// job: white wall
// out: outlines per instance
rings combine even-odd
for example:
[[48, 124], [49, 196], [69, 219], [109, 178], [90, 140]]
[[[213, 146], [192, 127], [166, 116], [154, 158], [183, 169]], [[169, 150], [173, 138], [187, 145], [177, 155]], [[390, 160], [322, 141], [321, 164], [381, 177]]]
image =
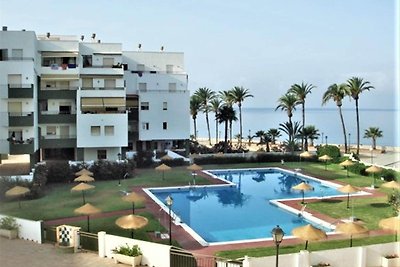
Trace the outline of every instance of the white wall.
[[129, 244], [130, 246], [134, 245], [138, 245], [142, 252], [143, 253], [141, 265], [163, 267], [170, 267], [170, 246], [165, 245], [156, 243], [143, 241], [134, 239], [111, 235], [107, 234], [104, 232], [98, 232], [99, 252], [99, 256], [104, 257], [113, 258], [112, 249], [113, 249], [123, 245]]
[[107, 156], [107, 160], [117, 160], [118, 158], [118, 153], [121, 153], [121, 149], [118, 147], [108, 148], [110, 147], [98, 147], [94, 148], [85, 148], [84, 151], [84, 160], [85, 162], [93, 160], [96, 161], [97, 159], [97, 150], [106, 150]]
[[[16, 221], [19, 226], [18, 237], [22, 239], [30, 240], [38, 243], [42, 243], [42, 234], [41, 227], [42, 221], [35, 221], [18, 218], [15, 217]], [[6, 217], [6, 215], [4, 215], [0, 214], [0, 218]]]

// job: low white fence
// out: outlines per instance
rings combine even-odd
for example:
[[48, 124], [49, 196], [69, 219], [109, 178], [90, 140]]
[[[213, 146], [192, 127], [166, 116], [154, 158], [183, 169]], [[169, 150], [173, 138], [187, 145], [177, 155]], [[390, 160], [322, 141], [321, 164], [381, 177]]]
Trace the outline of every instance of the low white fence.
[[[29, 240], [39, 243], [42, 243], [42, 221], [35, 221], [24, 219], [13, 217], [17, 220], [16, 221], [19, 226], [18, 233], [18, 237], [22, 239]], [[6, 215], [4, 215], [0, 214], [0, 218], [6, 217]]]
[[127, 244], [131, 246], [134, 245], [138, 245], [142, 252], [142, 261], [141, 265], [163, 267], [170, 267], [170, 246], [161, 244], [155, 243], [139, 240], [129, 238], [106, 234], [106, 232], [98, 232], [98, 252], [100, 257], [104, 257], [113, 258], [112, 248], [113, 249]]
[[[279, 266], [304, 267], [309, 267], [313, 265], [317, 265], [320, 263], [329, 263], [331, 267], [373, 267], [382, 266], [382, 258], [386, 255], [391, 255], [395, 254], [399, 255], [400, 251], [400, 242], [394, 242], [392, 243], [379, 244], [360, 247], [356, 247], [328, 250], [312, 252], [306, 251], [300, 251], [299, 253], [279, 255]], [[254, 267], [275, 266], [276, 256], [254, 258], [246, 256], [243, 262], [243, 267]]]

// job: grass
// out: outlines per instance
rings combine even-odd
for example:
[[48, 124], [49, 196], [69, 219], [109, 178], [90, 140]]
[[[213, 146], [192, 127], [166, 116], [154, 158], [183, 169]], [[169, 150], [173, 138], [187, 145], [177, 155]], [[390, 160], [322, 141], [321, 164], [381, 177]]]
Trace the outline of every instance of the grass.
[[[164, 173], [165, 179], [161, 179], [163, 174], [152, 169], [138, 169], [134, 178], [121, 180], [121, 186], [118, 186], [118, 180], [93, 182], [96, 188], [85, 192], [86, 202], [95, 206], [104, 212], [118, 210], [131, 209], [132, 204], [121, 200], [121, 190], [131, 191], [134, 186], [155, 187], [186, 185], [192, 182], [192, 174], [184, 167], [175, 167], [171, 170]], [[18, 201], [2, 201], [0, 207], [0, 213], [22, 218], [37, 220], [47, 220], [77, 216], [73, 211], [83, 205], [81, 192], [70, 192], [70, 189], [77, 184], [53, 184], [47, 186], [44, 197], [38, 199], [21, 201], [21, 208], [18, 207]], [[372, 182], [372, 178], [351, 173], [347, 178], [346, 170], [336, 164], [327, 164], [327, 171], [324, 164], [319, 162], [286, 162], [283, 167], [290, 169], [300, 168], [304, 173], [327, 180], [335, 180], [361, 187], [370, 186]], [[379, 198], [354, 198], [354, 215], [364, 221], [369, 229], [377, 229], [379, 219], [393, 216], [392, 210], [387, 204], [387, 197]], [[346, 200], [342, 201], [329, 201], [309, 203], [307, 207], [338, 219], [349, 217], [352, 211], [346, 208]], [[91, 232], [103, 230], [109, 233], [125, 236], [131, 236], [129, 231], [119, 229], [114, 223], [115, 217], [91, 220]], [[210, 165], [203, 166], [204, 169], [251, 168], [270, 167], [281, 167], [280, 163], [246, 163], [242, 164]], [[147, 231], [164, 230], [158, 221], [151, 214], [146, 214], [150, 222], [148, 226], [134, 232], [138, 239], [148, 240]], [[245, 251], [247, 255], [251, 255], [264, 252], [268, 248], [260, 248]], [[200, 176], [196, 176], [196, 184], [208, 184], [208, 180]], [[289, 247], [283, 250], [289, 253], [298, 251], [300, 247], [294, 246], [291, 251]], [[338, 247], [341, 243], [338, 241], [327, 246], [331, 248]], [[76, 224], [86, 229], [86, 219]], [[376, 238], [371, 240], [382, 240], [386, 242], [391, 241], [390, 237], [385, 238]], [[354, 243], [367, 244], [369, 239], [362, 239]], [[135, 205], [136, 209], [144, 206], [140, 203]], [[378, 189], [383, 192], [388, 193], [392, 190]], [[376, 185], [380, 185], [382, 181], [376, 179]], [[323, 243], [318, 243], [318, 246], [324, 247]], [[235, 255], [236, 251], [231, 253]]]

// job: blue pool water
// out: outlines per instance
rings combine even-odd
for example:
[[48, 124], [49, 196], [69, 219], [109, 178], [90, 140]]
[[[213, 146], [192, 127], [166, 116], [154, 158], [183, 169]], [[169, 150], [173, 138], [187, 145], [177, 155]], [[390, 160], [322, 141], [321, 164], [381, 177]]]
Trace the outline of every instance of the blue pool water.
[[278, 225], [285, 231], [286, 235], [291, 235], [292, 229], [309, 223], [297, 215], [286, 211], [270, 203], [269, 200], [276, 199], [302, 198], [302, 193], [291, 189], [294, 186], [304, 181], [313, 186], [314, 190], [305, 192], [305, 197], [319, 197], [337, 195], [342, 195], [335, 189], [321, 184], [318, 180], [310, 179], [278, 169], [252, 169], [252, 170], [208, 171], [213, 175], [235, 184], [230, 186], [183, 188], [153, 189], [149, 190], [164, 204], [166, 196], [171, 195], [174, 200], [172, 209], [175, 214], [207, 242], [223, 242], [264, 238], [271, 237], [271, 229]]

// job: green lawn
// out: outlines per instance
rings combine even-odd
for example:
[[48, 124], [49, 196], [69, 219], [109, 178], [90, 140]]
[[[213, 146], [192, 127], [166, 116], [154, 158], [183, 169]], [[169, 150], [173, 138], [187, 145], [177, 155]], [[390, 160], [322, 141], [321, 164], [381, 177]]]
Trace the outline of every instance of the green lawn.
[[[121, 181], [121, 186], [118, 186], [118, 181], [97, 181], [91, 184], [96, 186], [94, 190], [85, 191], [86, 201], [104, 211], [131, 209], [131, 204], [121, 200], [122, 195], [120, 191], [130, 191], [134, 186], [153, 187], [187, 185], [192, 182], [191, 172], [184, 167], [175, 167], [166, 172], [164, 181], [161, 173], [151, 169], [138, 169], [134, 178], [127, 179]], [[19, 202], [10, 200], [0, 202], [0, 213], [33, 220], [48, 220], [76, 216], [73, 211], [83, 205], [81, 192], [70, 192], [70, 189], [77, 184], [53, 184], [46, 187], [45, 195], [41, 198], [33, 200], [26, 200], [21, 202], [21, 208], [17, 207]], [[290, 169], [301, 168], [303, 173], [329, 180], [337, 180], [360, 187], [372, 185], [372, 177], [361, 176], [350, 173], [350, 177], [346, 177], [346, 171], [337, 164], [328, 164], [326, 171], [324, 163], [304, 162], [286, 162], [283, 167]], [[380, 198], [360, 198], [354, 199], [354, 216], [363, 220], [370, 229], [378, 229], [377, 223], [382, 218], [393, 216], [392, 210], [387, 204], [387, 197]], [[347, 210], [345, 201], [323, 201], [325, 202], [310, 203], [307, 207], [321, 212], [335, 218], [345, 218], [351, 215], [352, 210]], [[91, 233], [102, 229], [112, 234], [118, 234], [126, 236], [130, 235], [129, 231], [122, 230], [115, 226], [114, 222], [116, 218], [92, 219]], [[204, 165], [203, 169], [253, 168], [281, 166], [281, 163], [254, 163], [250, 164]], [[135, 235], [141, 239], [147, 240], [147, 231], [164, 230], [157, 220], [148, 214], [150, 222], [149, 226], [143, 229], [135, 231]], [[208, 180], [196, 175], [196, 184], [208, 184]], [[78, 222], [86, 230], [86, 220]], [[387, 193], [391, 191], [379, 188], [378, 190]], [[260, 250], [264, 252], [264, 248], [254, 249], [255, 253]], [[376, 186], [383, 182], [377, 179]], [[252, 253], [245, 251], [248, 256]], [[144, 206], [137, 204], [138, 208]], [[363, 238], [360, 243], [364, 244]]]

